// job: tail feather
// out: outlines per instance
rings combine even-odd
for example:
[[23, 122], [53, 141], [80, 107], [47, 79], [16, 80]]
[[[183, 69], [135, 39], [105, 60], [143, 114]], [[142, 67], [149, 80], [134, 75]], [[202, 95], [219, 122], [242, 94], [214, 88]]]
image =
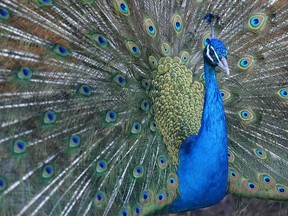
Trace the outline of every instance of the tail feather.
[[[286, 25], [288, 6], [282, 1], [271, 2], [263, 1], [230, 2], [216, 1], [135, 1], [104, 1], [84, 0], [80, 1], [4, 0], [0, 2], [0, 113], [0, 150], [1, 154], [0, 187], [0, 215], [88, 215], [94, 213], [98, 215], [126, 215], [153, 214], [168, 205], [179, 196], [175, 160], [168, 151], [154, 119], [154, 102], [151, 89], [157, 91], [155, 81], [160, 74], [166, 72], [169, 63], [183, 66], [193, 79], [191, 89], [195, 90], [191, 106], [201, 105], [203, 101], [203, 66], [201, 58], [202, 50], [209, 35], [208, 25], [201, 17], [211, 11], [220, 17], [216, 26], [217, 36], [227, 43], [231, 58], [229, 62], [233, 69], [231, 77], [218, 76], [224, 100], [230, 144], [230, 192], [243, 196], [287, 200], [287, 192], [283, 193], [281, 188], [287, 189], [287, 95], [287, 49]], [[252, 25], [251, 21], [256, 16], [262, 23], [259, 28]], [[186, 117], [193, 122], [201, 119], [198, 114]], [[273, 184], [267, 186], [262, 180], [266, 175]], [[258, 191], [247, 188], [252, 182]], [[161, 104], [160, 108], [166, 112], [169, 108]], [[182, 128], [174, 133], [181, 137]], [[160, 93], [169, 96], [169, 92]]]

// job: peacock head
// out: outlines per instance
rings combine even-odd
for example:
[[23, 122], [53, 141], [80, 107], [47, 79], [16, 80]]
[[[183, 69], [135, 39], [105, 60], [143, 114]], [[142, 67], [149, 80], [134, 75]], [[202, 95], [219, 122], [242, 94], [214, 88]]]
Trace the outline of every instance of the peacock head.
[[227, 50], [224, 44], [219, 40], [215, 38], [210, 39], [212, 40], [206, 40], [207, 44], [203, 52], [204, 57], [204, 61], [210, 65], [214, 67], [218, 66], [224, 70], [227, 74], [228, 75], [230, 74], [228, 65], [227, 60]]

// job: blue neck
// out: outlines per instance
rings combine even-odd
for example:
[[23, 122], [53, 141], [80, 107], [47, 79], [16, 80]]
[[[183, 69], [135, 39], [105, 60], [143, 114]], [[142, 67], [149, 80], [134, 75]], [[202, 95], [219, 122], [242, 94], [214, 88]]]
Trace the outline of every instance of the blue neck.
[[181, 145], [179, 156], [179, 166], [177, 171], [179, 180], [179, 187], [180, 197], [174, 202], [169, 210], [171, 212], [183, 211], [205, 207], [215, 204], [223, 198], [226, 194], [228, 167], [228, 152], [226, 124], [224, 109], [221, 96], [217, 82], [215, 68], [207, 63], [204, 63], [205, 87], [205, 96], [204, 107], [202, 117], [201, 127], [198, 135], [193, 135], [187, 138]]
[[[206, 87], [205, 88], [205, 96], [203, 112], [202, 116], [201, 127], [199, 132], [198, 137], [202, 136], [205, 134], [211, 134], [218, 135], [214, 133], [217, 132], [221, 132], [226, 134], [226, 121], [223, 103], [219, 88], [217, 83], [215, 67], [212, 66], [205, 62], [204, 67], [204, 74]], [[213, 143], [209, 142], [211, 144], [205, 145], [208, 147], [213, 147]]]

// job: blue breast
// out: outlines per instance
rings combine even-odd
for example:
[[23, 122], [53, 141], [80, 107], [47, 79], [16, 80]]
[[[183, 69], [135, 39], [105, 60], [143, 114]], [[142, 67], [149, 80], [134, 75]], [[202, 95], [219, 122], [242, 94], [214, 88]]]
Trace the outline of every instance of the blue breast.
[[181, 145], [179, 156], [179, 166], [177, 171], [179, 180], [179, 187], [180, 197], [174, 201], [169, 210], [169, 211], [174, 212], [190, 210], [210, 206], [218, 202], [226, 195], [226, 191], [228, 178], [228, 145], [226, 127], [226, 122], [223, 104], [216, 78], [215, 72], [215, 68], [205, 65], [204, 67], [206, 84], [205, 91], [205, 99], [202, 118], [201, 127], [197, 136], [193, 135], [187, 138]]

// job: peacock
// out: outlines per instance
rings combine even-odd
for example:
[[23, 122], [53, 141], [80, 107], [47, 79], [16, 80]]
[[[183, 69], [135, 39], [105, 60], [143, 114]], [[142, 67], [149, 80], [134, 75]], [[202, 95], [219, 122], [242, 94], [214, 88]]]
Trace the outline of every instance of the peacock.
[[153, 215], [182, 212], [199, 209], [216, 204], [228, 194], [240, 197], [282, 201], [288, 201], [288, 96], [287, 35], [288, 5], [283, 0], [243, 0], [239, 1], [203, 0], [27, 0], [0, 0], [0, 215], [118, 215], [122, 216]]

